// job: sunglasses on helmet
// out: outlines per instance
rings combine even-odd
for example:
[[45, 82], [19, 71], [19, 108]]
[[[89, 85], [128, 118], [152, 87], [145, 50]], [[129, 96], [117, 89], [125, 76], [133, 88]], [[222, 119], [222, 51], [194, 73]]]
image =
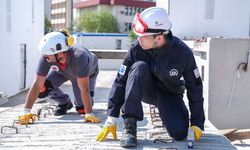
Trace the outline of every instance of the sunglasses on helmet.
[[147, 24], [143, 21], [140, 14], [138, 13], [136, 13], [132, 24], [135, 32], [140, 33], [138, 34], [153, 33], [162, 33], [166, 31], [167, 30], [161, 29], [153, 29], [149, 28]]

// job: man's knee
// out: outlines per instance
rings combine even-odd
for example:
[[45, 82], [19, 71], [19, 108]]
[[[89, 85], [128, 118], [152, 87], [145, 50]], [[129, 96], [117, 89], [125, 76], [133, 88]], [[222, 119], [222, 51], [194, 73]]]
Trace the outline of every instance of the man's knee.
[[149, 73], [149, 67], [147, 63], [143, 61], [138, 61], [134, 63], [131, 67], [129, 74], [132, 75], [130, 74], [136, 75], [140, 75], [144, 74], [144, 75], [148, 73]]
[[48, 95], [54, 88], [52, 84], [49, 80], [45, 80], [45, 82], [42, 88], [41, 90], [40, 88], [40, 94], [39, 92], [38, 98], [44, 98], [48, 96]]
[[186, 138], [188, 133], [188, 129], [183, 129], [181, 130], [168, 130], [169, 135], [175, 140], [178, 141], [180, 141]]

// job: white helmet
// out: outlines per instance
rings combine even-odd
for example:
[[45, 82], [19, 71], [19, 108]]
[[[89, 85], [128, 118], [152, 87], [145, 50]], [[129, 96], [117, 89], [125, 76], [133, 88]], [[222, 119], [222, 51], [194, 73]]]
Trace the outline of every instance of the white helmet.
[[46, 34], [41, 40], [38, 47], [42, 54], [49, 55], [53, 55], [61, 52], [68, 51], [69, 49], [69, 47], [66, 42], [67, 38], [63, 33], [59, 32], [51, 32], [47, 34]]
[[160, 7], [151, 7], [146, 9], [141, 13], [142, 14], [137, 13], [134, 18], [133, 25], [133, 29], [135, 33], [139, 36], [144, 36], [151, 35], [167, 31], [171, 29], [172, 24], [167, 13], [165, 9]]

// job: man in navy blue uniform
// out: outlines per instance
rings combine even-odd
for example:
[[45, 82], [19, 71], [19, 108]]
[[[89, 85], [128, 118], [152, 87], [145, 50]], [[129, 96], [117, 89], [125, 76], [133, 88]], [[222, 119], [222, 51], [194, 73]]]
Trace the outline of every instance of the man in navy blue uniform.
[[[170, 136], [176, 140], [181, 140], [186, 139], [189, 127], [194, 130], [197, 141], [202, 134], [202, 130], [204, 130], [204, 123], [205, 119], [203, 105], [203, 90], [202, 83], [196, 63], [191, 49], [179, 39], [171, 34], [171, 22], [165, 9], [158, 7], [152, 7], [147, 9], [146, 9], [140, 14], [136, 13], [133, 23], [134, 32], [138, 35], [138, 42], [133, 45], [129, 51], [121, 66], [111, 89], [108, 101], [108, 117], [102, 131], [97, 137], [97, 141], [103, 141], [110, 131], [113, 135], [114, 139], [116, 139], [116, 119], [119, 115], [121, 110], [124, 121], [124, 127], [120, 143], [121, 147], [132, 147], [137, 146], [136, 130], [137, 126], [136, 122], [143, 120], [143, 113], [141, 101], [146, 103], [155, 105], [159, 110], [160, 116]], [[189, 123], [189, 114], [183, 100], [183, 94], [185, 89], [187, 90], [187, 94], [191, 115]]]

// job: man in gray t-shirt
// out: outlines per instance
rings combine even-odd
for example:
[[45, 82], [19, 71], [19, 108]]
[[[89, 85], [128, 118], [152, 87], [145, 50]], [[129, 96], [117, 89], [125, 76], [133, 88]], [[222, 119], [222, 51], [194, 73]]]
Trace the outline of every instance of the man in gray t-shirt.
[[97, 57], [87, 49], [82, 47], [73, 47], [73, 39], [67, 31], [61, 31], [59, 32], [52, 32], [45, 35], [42, 39], [39, 45], [39, 49], [43, 54], [40, 59], [37, 70], [37, 75], [33, 84], [28, 93], [26, 100], [24, 111], [25, 115], [29, 113], [37, 97], [43, 98], [47, 96], [51, 96], [49, 97], [59, 103], [54, 115], [62, 115], [66, 113], [70, 109], [73, 107], [72, 103], [68, 95], [63, 92], [59, 88], [64, 82], [69, 81], [72, 83], [73, 91], [75, 98], [73, 101], [76, 107], [76, 110], [81, 114], [85, 114], [85, 121], [96, 123], [101, 120], [93, 115], [92, 110], [93, 100], [96, 78], [98, 74], [98, 64]]

